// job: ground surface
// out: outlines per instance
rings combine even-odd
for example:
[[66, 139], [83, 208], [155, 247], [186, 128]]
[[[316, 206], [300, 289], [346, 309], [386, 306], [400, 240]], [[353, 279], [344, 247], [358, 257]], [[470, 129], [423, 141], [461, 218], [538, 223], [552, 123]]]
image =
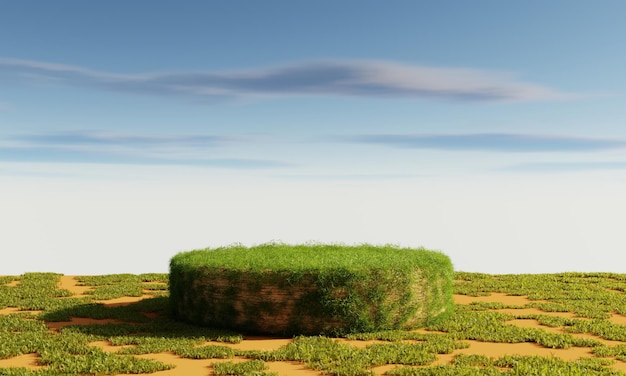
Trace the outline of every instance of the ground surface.
[[[524, 367], [544, 367], [548, 370], [568, 370], [569, 374], [619, 374], [626, 369], [626, 275], [569, 273], [557, 275], [496, 276], [470, 273], [457, 273], [455, 284], [455, 314], [450, 319], [415, 331], [373, 333], [333, 339], [314, 337], [286, 338], [265, 338], [174, 323], [166, 317], [167, 275], [76, 277], [51, 274], [29, 273], [22, 276], [0, 277], [0, 375], [45, 374], [129, 374], [150, 370], [150, 366], [140, 363], [117, 369], [121, 357], [158, 361], [172, 368], [151, 373], [155, 375], [212, 375], [223, 371], [218, 363], [247, 363], [256, 358], [264, 371], [234, 370], [238, 374], [319, 375], [378, 374], [427, 375], [460, 374], [463, 368], [493, 374], [525, 374]], [[33, 291], [43, 292], [35, 300]], [[19, 348], [8, 345], [23, 342]], [[34, 343], [38, 339], [47, 346]], [[543, 364], [535, 356], [545, 359]], [[116, 372], [123, 369], [133, 372]]]

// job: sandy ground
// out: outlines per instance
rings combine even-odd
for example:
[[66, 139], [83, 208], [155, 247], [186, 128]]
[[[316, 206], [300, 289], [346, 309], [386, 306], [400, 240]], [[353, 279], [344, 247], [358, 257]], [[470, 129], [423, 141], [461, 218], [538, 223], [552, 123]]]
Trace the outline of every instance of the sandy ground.
[[[457, 354], [481, 354], [494, 357], [506, 355], [538, 355], [547, 357], [554, 356], [567, 360], [576, 360], [582, 357], [592, 357], [591, 348], [550, 349], [531, 343], [493, 343], [467, 340], [469, 348], [457, 350], [450, 354], [439, 355], [435, 365], [450, 363]], [[153, 373], [153, 375], [167, 376], [172, 375], [200, 376], [213, 375], [211, 364], [226, 361], [240, 362], [246, 359], [239, 358], [222, 360], [218, 359], [201, 360], [181, 358], [171, 353], [142, 354], [137, 357], [156, 360], [175, 365], [175, 369]], [[258, 337], [247, 337], [239, 344], [221, 344], [235, 349], [250, 350], [273, 350], [289, 344], [291, 339]], [[455, 304], [470, 304], [474, 302], [499, 302], [508, 305], [524, 306], [531, 302], [527, 297], [506, 295], [501, 293], [494, 293], [483, 297], [472, 297], [461, 295], [454, 295]], [[304, 376], [322, 375], [321, 373], [305, 368], [303, 364], [295, 362], [267, 362], [270, 371], [278, 373], [279, 375]], [[37, 365], [37, 357], [33, 353], [0, 360], [0, 367], [23, 367], [31, 369], [43, 368]], [[68, 322], [46, 323], [51, 330], [56, 331], [67, 325], [103, 324], [119, 321], [113, 320], [99, 320], [80, 318], [73, 318]], [[574, 314], [566, 312], [544, 312], [535, 308], [520, 308], [518, 309], [499, 309], [495, 311], [516, 314], [531, 314], [535, 313], [572, 318]], [[90, 287], [78, 286], [76, 280], [70, 276], [62, 276], [59, 287], [72, 291], [77, 296], [82, 296]], [[540, 325], [537, 320], [517, 319], [508, 322], [508, 324], [523, 327], [540, 328], [549, 332], [564, 333], [563, 328], [553, 328]], [[150, 295], [139, 297], [131, 297], [108, 300], [101, 302], [111, 306], [127, 304], [138, 301]], [[116, 352], [126, 346], [112, 346], [107, 340], [90, 343], [108, 352]], [[342, 343], [357, 347], [364, 347], [373, 343], [386, 343], [382, 341], [350, 341], [343, 339], [336, 339]], [[571, 334], [575, 337], [594, 338], [610, 346], [626, 343], [616, 341], [610, 341], [587, 334]], [[613, 313], [611, 321], [618, 324], [626, 325], [626, 317]], [[376, 373], [382, 375], [386, 371], [396, 368], [396, 364], [373, 368]], [[612, 368], [626, 371], [626, 363], [617, 360]], [[8, 314], [19, 311], [15, 308], [0, 309], [0, 314]], [[13, 281], [10, 285], [17, 285]]]

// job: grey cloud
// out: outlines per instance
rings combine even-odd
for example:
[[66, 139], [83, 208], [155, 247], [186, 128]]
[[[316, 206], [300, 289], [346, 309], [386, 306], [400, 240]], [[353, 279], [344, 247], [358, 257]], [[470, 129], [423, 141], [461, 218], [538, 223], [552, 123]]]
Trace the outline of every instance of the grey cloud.
[[510, 152], [566, 152], [599, 151], [626, 147], [626, 141], [622, 140], [592, 138], [557, 136], [517, 134], [485, 133], [477, 134], [425, 135], [362, 135], [339, 137], [334, 137], [336, 141], [372, 144], [378, 144], [401, 148], [477, 151]]
[[325, 61], [307, 62], [274, 68], [219, 72], [209, 72], [122, 74], [95, 71], [80, 67], [4, 58], [0, 58], [0, 80], [44, 80], [51, 83], [121, 92], [166, 96], [177, 96], [206, 101], [251, 97], [305, 95], [396, 98], [430, 98], [460, 101], [515, 101], [570, 99], [578, 96], [535, 84], [520, 82], [505, 74], [473, 69], [427, 67], [383, 61]]

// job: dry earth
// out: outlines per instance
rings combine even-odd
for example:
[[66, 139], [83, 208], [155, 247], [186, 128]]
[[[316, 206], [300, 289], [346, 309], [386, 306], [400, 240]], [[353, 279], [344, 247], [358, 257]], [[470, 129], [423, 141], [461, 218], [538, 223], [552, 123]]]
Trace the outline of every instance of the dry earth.
[[[593, 357], [590, 348], [573, 347], [568, 349], [558, 349], [546, 348], [533, 343], [495, 343], [466, 340], [470, 347], [458, 350], [450, 354], [438, 355], [438, 359], [433, 365], [450, 363], [457, 354], [481, 354], [493, 357], [508, 355], [537, 355], [547, 357], [554, 356], [567, 360], [576, 360], [583, 357]], [[175, 365], [175, 369], [152, 373], [161, 376], [172, 375], [199, 376], [213, 375], [211, 364], [226, 361], [236, 362], [246, 360], [242, 358], [228, 359], [185, 359], [170, 353], [155, 353], [137, 356]], [[474, 302], [500, 302], [506, 305], [524, 306], [531, 302], [527, 297], [506, 295], [501, 293], [493, 293], [489, 296], [475, 297], [460, 295], [454, 295], [455, 304], [470, 304]], [[284, 338], [246, 337], [243, 342], [236, 344], [219, 343], [236, 349], [251, 350], [274, 350], [287, 344], [292, 340]], [[303, 364], [292, 362], [267, 362], [270, 371], [287, 376], [310, 376], [323, 374], [306, 368]], [[0, 368], [9, 367], [25, 367], [31, 369], [43, 368], [36, 363], [37, 357], [33, 353], [7, 359], [0, 359]], [[120, 321], [73, 318], [68, 322], [54, 322], [46, 323], [52, 331], [68, 325], [85, 324], [95, 325]], [[535, 308], [521, 308], [519, 309], [499, 309], [494, 311], [517, 314], [533, 314], [554, 315], [569, 318], [575, 317], [571, 312], [545, 312]], [[73, 276], [61, 276], [60, 287], [71, 291], [77, 296], [81, 296], [91, 287], [79, 286]], [[532, 327], [556, 333], [566, 333], [562, 328], [553, 328], [541, 325], [535, 320], [510, 320], [508, 324], [523, 327]], [[115, 306], [132, 303], [151, 296], [146, 295], [141, 297], [128, 297], [101, 301], [104, 305]], [[113, 346], [104, 340], [90, 344], [109, 352], [119, 351], [124, 346]], [[364, 347], [372, 343], [383, 343], [383, 341], [350, 341], [343, 339], [336, 340], [357, 347]], [[610, 346], [626, 343], [617, 341], [609, 341], [596, 336], [585, 334], [571, 334], [579, 337], [594, 338]], [[394, 364], [373, 368], [376, 373], [381, 374], [396, 367]], [[626, 317], [614, 314], [611, 321], [618, 324], [626, 325]], [[617, 360], [612, 367], [626, 372], [626, 363]], [[9, 314], [19, 311], [13, 308], [0, 309], [0, 314]]]

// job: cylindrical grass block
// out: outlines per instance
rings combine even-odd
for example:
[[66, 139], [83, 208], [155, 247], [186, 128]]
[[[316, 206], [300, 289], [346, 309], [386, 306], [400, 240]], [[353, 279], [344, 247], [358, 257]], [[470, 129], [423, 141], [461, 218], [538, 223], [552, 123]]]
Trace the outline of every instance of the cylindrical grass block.
[[452, 290], [453, 268], [449, 258], [440, 252], [423, 249], [403, 248], [391, 245], [381, 246], [367, 245], [349, 246], [330, 244], [287, 245], [280, 243], [268, 243], [252, 247], [237, 245], [179, 253], [170, 261], [170, 313], [176, 319], [200, 325], [232, 329], [249, 333], [280, 335], [342, 335], [350, 333], [417, 328], [438, 320], [450, 314], [453, 309]]

